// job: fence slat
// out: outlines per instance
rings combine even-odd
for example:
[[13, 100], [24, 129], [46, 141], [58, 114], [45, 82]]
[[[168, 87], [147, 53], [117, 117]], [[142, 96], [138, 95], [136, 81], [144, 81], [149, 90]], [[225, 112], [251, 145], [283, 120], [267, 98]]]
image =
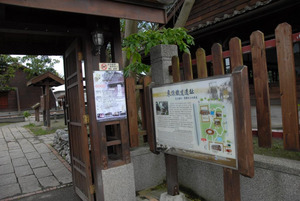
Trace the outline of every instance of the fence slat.
[[154, 123], [153, 119], [154, 115], [153, 112], [153, 105], [151, 93], [151, 89], [154, 85], [154, 83], [150, 83], [145, 89], [146, 99], [145, 98], [146, 111], [147, 116], [146, 127], [147, 132], [148, 142], [150, 149], [150, 151], [156, 154], [159, 153], [156, 149], [156, 139], [154, 133]]
[[222, 46], [220, 44], [216, 43], [214, 44], [213, 45], [211, 49], [212, 55], [213, 71], [214, 71], [213, 75], [223, 75], [224, 73], [224, 66], [222, 54]]
[[239, 38], [235, 37], [233, 38], [231, 38], [229, 42], [230, 61], [231, 65], [230, 64], [231, 72], [233, 72], [234, 68], [243, 65], [243, 60], [242, 53], [241, 40]]
[[[146, 102], [146, 87], [150, 84], [152, 80], [150, 76], [145, 76], [140, 80], [140, 84], [142, 84], [143, 88], [143, 89], [139, 91], [140, 93], [140, 99], [141, 115], [142, 129], [145, 130], [146, 130], [146, 134], [144, 136], [144, 142], [148, 141], [147, 140], [147, 136], [148, 132], [146, 129], [147, 123], [148, 120], [149, 122], [149, 118], [151, 118], [146, 112], [146, 108], [147, 106], [145, 100]], [[140, 134], [140, 131], [139, 132]]]
[[251, 34], [250, 38], [251, 44], [252, 63], [254, 82], [256, 101], [257, 124], [258, 134], [258, 142], [260, 147], [272, 147], [272, 134], [270, 112], [270, 102], [268, 80], [267, 64], [265, 46], [264, 35], [261, 31], [256, 31]]
[[197, 72], [198, 78], [206, 78], [208, 76], [207, 71], [206, 54], [204, 49], [202, 48], [198, 48], [196, 52], [197, 69]]
[[234, 97], [238, 97], [239, 101], [235, 101], [234, 108], [235, 106], [235, 122], [237, 134], [238, 158], [239, 166], [239, 172], [243, 175], [249, 177], [254, 177], [254, 168], [253, 143], [252, 134], [251, 119], [250, 98], [248, 77], [247, 66], [241, 66], [235, 68], [232, 74], [235, 88], [234, 89]]
[[173, 82], [177, 82], [181, 81], [180, 74], [180, 70], [179, 57], [177, 56], [173, 56], [172, 59], [172, 70]]
[[281, 100], [283, 128], [284, 148], [288, 150], [299, 150], [299, 133], [298, 116], [297, 107], [296, 84], [295, 63], [294, 59], [292, 37], [292, 30], [290, 25], [286, 23], [281, 23], [283, 24], [278, 25], [275, 31], [276, 45], [277, 54], [278, 62], [278, 67], [280, 84], [280, 88]]
[[191, 55], [188, 53], [184, 53], [183, 56], [183, 68], [184, 76], [184, 80], [192, 80], [193, 78], [192, 66], [191, 59]]
[[[240, 182], [239, 173], [237, 170], [233, 170], [224, 167], [223, 170], [223, 174], [224, 182], [223, 180], [224, 186], [224, 200], [227, 201], [232, 201], [232, 200], [236, 201], [240, 201]], [[214, 76], [219, 75], [223, 75], [225, 74], [222, 54], [222, 48], [220, 44], [215, 43], [212, 47], [212, 51], [213, 65]], [[235, 192], [237, 193], [232, 193]]]
[[133, 77], [128, 77], [126, 80], [126, 86], [127, 104], [128, 122], [130, 138], [130, 147], [137, 147], [139, 142], [138, 139], [138, 129], [137, 110], [136, 103], [135, 80]]

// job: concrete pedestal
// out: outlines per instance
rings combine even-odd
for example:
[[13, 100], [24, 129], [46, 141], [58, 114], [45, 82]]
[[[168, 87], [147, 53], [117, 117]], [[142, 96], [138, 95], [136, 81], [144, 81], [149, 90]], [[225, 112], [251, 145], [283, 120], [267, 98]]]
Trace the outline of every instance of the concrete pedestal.
[[107, 201], [132, 201], [136, 200], [135, 191], [134, 172], [132, 163], [124, 165], [118, 167], [112, 168], [106, 170], [102, 170], [103, 187], [104, 191], [104, 200]]
[[178, 55], [178, 49], [176, 45], [157, 45], [150, 50], [151, 66], [152, 81], [156, 83], [157, 84], [162, 84], [171, 83], [173, 82], [173, 78], [169, 74], [169, 68], [172, 64], [172, 57]]
[[180, 195], [173, 196], [169, 195], [166, 191], [165, 193], [161, 194], [160, 199], [160, 201], [186, 201], [185, 195], [182, 193], [178, 194]]

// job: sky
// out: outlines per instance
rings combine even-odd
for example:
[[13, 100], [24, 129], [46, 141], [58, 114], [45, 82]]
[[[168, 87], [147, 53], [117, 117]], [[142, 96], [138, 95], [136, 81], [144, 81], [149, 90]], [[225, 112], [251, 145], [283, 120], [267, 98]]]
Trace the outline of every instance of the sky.
[[[48, 56], [53, 59], [58, 59], [60, 62], [59, 63], [54, 65], [54, 69], [62, 76], [64, 77], [64, 72], [63, 57], [61, 56]], [[54, 92], [57, 91], [65, 90], [65, 85], [63, 85], [56, 87], [52, 87]]]
[[62, 76], [64, 76], [64, 72], [63, 61], [63, 57], [61, 56], [48, 56], [53, 59], [58, 59], [60, 62], [59, 63], [54, 65], [54, 69]]

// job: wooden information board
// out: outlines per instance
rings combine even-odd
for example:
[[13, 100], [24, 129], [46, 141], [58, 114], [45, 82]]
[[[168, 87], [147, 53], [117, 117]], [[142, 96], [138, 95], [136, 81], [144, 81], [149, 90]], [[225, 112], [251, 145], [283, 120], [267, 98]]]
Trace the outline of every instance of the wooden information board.
[[205, 79], [169, 84], [152, 88], [153, 109], [156, 140], [156, 147], [158, 151], [162, 151], [169, 154], [195, 159], [215, 164], [234, 169], [238, 169], [237, 151], [236, 138], [235, 123], [233, 83], [231, 75], [225, 75]]

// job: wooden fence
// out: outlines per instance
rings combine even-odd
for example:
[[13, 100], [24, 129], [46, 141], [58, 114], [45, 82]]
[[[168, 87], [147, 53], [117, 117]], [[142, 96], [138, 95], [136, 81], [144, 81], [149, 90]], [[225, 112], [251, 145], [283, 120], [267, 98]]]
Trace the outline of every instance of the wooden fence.
[[[255, 91], [258, 133], [259, 147], [271, 147], [272, 143], [272, 134], [270, 112], [270, 98], [268, 78], [267, 60], [266, 55], [266, 46], [270, 46], [270, 43], [275, 43], [277, 54], [278, 68], [280, 87], [280, 94], [282, 113], [283, 136], [284, 144], [284, 148], [288, 150], [300, 150], [300, 143], [298, 119], [298, 112], [296, 88], [296, 77], [293, 47], [293, 42], [296, 38], [299, 42], [300, 35], [292, 34], [292, 29], [290, 25], [286, 23], [279, 24], [275, 31], [275, 40], [265, 42], [263, 33], [259, 31], [253, 32], [250, 37], [250, 46], [242, 47], [240, 39], [235, 37], [230, 40], [229, 45], [229, 51], [222, 52], [222, 46], [217, 43], [212, 46], [211, 51], [212, 55], [206, 56], [205, 50], [201, 48], [196, 51], [196, 59], [192, 61], [190, 55], [186, 53], [183, 56], [182, 65], [184, 69], [184, 76], [186, 81], [194, 78], [185, 76], [193, 76], [192, 65], [196, 65], [196, 71], [197, 78], [203, 78], [208, 76], [207, 63], [211, 61], [213, 66], [213, 75], [220, 75], [225, 73], [224, 62], [224, 56], [230, 58], [230, 63], [231, 71], [238, 66], [243, 65], [243, 59], [242, 54], [245, 50], [250, 48], [252, 59], [253, 78]], [[146, 77], [136, 85], [133, 78], [126, 79], [127, 93], [129, 126], [130, 132], [130, 139], [131, 147], [138, 147], [138, 138], [139, 134], [147, 135], [146, 126], [148, 121], [152, 120], [145, 112], [147, 106], [144, 92], [145, 88], [151, 81], [151, 77]], [[141, 90], [142, 122], [143, 131], [138, 130], [135, 94], [136, 89]], [[181, 80], [178, 72], [172, 72], [174, 80]], [[173, 65], [179, 64], [179, 58], [173, 58]]]
[[[135, 147], [139, 146], [140, 136], [143, 136], [143, 141], [147, 143], [147, 133], [150, 131], [146, 129], [147, 125], [147, 122], [149, 122], [151, 117], [147, 114], [146, 109], [147, 111], [147, 106], [146, 91], [145, 93], [146, 88], [151, 82], [151, 77], [149, 76], [145, 76], [139, 80], [137, 85], [135, 78], [131, 77], [126, 78], [126, 92], [127, 96], [128, 118], [129, 129], [130, 143], [130, 147]], [[140, 114], [141, 112], [140, 119], [141, 126], [139, 129], [138, 121], [139, 117], [138, 113], [140, 108]], [[139, 101], [140, 104], [137, 104], [137, 101]], [[136, 98], [139, 97], [139, 100]], [[138, 96], [136, 95], [139, 94]]]

